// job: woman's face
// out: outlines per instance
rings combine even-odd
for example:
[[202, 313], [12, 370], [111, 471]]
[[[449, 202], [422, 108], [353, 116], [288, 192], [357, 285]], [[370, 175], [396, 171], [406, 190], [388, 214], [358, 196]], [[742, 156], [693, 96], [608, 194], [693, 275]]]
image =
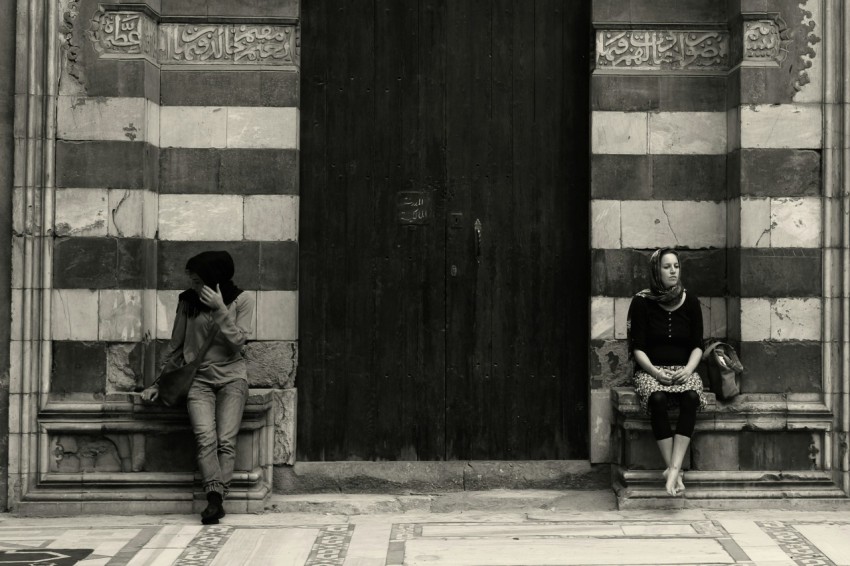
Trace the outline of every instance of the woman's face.
[[196, 273], [187, 270], [186, 272], [189, 279], [191, 288], [193, 289], [200, 295], [201, 291], [205, 285], [202, 279]]
[[679, 262], [675, 254], [667, 253], [661, 258], [660, 271], [661, 281], [665, 288], [670, 288], [674, 286], [678, 283], [680, 270]]

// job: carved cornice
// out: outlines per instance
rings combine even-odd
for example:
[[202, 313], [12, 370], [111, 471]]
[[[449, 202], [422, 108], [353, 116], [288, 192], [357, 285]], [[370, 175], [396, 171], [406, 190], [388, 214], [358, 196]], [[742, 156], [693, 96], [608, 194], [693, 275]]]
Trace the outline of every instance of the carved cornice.
[[714, 30], [597, 30], [596, 39], [596, 68], [651, 70], [699, 70], [724, 71], [729, 68], [729, 32]]
[[300, 33], [296, 25], [192, 23], [158, 23], [145, 14], [135, 11], [98, 11], [92, 21], [88, 35], [99, 55], [106, 58], [145, 58], [163, 65], [199, 64], [250, 65], [290, 66], [299, 64], [300, 50]]

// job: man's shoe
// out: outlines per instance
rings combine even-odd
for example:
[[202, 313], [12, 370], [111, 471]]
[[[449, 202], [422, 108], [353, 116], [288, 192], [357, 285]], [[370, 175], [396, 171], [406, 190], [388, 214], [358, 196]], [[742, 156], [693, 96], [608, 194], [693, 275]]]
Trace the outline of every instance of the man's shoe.
[[226, 515], [223, 506], [222, 494], [214, 491], [207, 492], [208, 505], [201, 514], [202, 524], [218, 524], [220, 519]]

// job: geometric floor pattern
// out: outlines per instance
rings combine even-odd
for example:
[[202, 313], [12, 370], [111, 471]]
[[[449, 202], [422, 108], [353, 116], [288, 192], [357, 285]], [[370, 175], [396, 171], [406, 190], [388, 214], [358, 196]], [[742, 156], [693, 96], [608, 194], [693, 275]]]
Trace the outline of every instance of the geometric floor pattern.
[[320, 518], [305, 524], [251, 524], [236, 515], [227, 517], [227, 524], [204, 526], [197, 524], [133, 525], [133, 518], [115, 519], [111, 526], [80, 526], [86, 518], [73, 522], [0, 526], [0, 564], [47, 566], [219, 566], [308, 565], [312, 566], [491, 565], [710, 565], [728, 564], [762, 566], [850, 566], [850, 521], [754, 520], [743, 518], [703, 520], [538, 520], [500, 521], [498, 517], [488, 520], [440, 520], [433, 516], [426, 520], [395, 515], [384, 520], [377, 516], [361, 521], [321, 523]]

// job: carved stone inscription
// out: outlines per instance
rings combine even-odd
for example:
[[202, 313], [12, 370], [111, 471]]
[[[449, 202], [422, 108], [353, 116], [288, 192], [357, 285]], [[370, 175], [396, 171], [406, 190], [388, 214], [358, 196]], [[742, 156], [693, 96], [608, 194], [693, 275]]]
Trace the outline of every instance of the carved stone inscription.
[[217, 64], [289, 65], [298, 63], [300, 38], [297, 27], [292, 25], [220, 24], [158, 24], [144, 14], [126, 11], [107, 11], [97, 13], [92, 22], [89, 36], [101, 56], [121, 58], [147, 57], [162, 64], [194, 64], [198, 63]]
[[782, 62], [788, 53], [783, 44], [788, 42], [782, 38], [778, 23], [772, 20], [745, 21], [744, 38], [744, 59], [748, 61], [765, 62]]
[[643, 70], [724, 70], [729, 68], [729, 34], [724, 31], [654, 30], [599, 30], [596, 36], [596, 58], [597, 68], [627, 68]]

